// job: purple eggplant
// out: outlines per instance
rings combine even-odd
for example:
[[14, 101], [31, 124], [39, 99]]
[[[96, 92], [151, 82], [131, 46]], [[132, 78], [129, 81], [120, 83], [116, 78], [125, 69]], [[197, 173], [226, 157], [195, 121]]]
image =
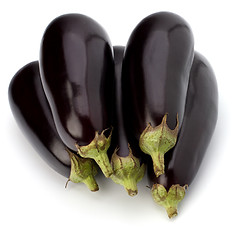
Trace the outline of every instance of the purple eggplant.
[[152, 158], [155, 174], [158, 176], [164, 173], [164, 154], [170, 150], [175, 144], [177, 139], [178, 131], [182, 124], [190, 71], [193, 59], [194, 49], [194, 42], [192, 33], [188, 23], [176, 14], [165, 12], [159, 12], [151, 15], [142, 20], [133, 31], [127, 44], [123, 61], [122, 79], [123, 111], [124, 125], [129, 138], [135, 136], [135, 142], [139, 142], [140, 147], [144, 153], [149, 154]]
[[84, 158], [93, 158], [100, 167], [106, 177], [109, 177], [112, 173], [112, 168], [107, 155], [107, 151], [110, 145], [111, 139], [111, 133], [114, 99], [114, 64], [112, 47], [109, 38], [104, 30], [97, 22], [86, 16], [78, 14], [67, 14], [57, 18], [50, 23], [45, 32], [42, 39], [40, 54], [40, 70], [43, 87], [47, 97], [58, 133], [62, 140], [71, 150], [76, 151]]
[[56, 171], [73, 182], [83, 182], [88, 186], [91, 191], [98, 191], [98, 186], [94, 178], [97, 172], [96, 171], [95, 163], [90, 159], [85, 159], [81, 158], [75, 153], [69, 150], [60, 138], [57, 132], [49, 105], [43, 90], [39, 72], [39, 65], [37, 61], [28, 64], [18, 71], [10, 83], [8, 95], [12, 112], [19, 126], [32, 145], [46, 162]]
[[190, 79], [188, 90], [184, 116], [182, 125], [176, 145], [166, 156], [165, 173], [158, 177], [155, 176], [152, 166], [149, 166], [149, 178], [152, 185], [152, 194], [155, 201], [162, 206], [165, 207], [170, 218], [177, 215], [177, 204], [184, 198], [185, 192], [185, 188], [191, 184], [199, 169], [213, 134], [217, 120], [218, 112], [218, 92], [217, 85], [214, 73], [209, 63], [203, 56], [196, 52], [191, 70]]
[[[122, 84], [121, 85], [122, 66], [122, 62], [125, 48], [122, 46], [114, 46], [115, 77], [115, 90], [116, 94], [115, 103], [115, 107], [114, 126], [113, 124], [114, 129], [112, 137], [112, 141], [110, 149], [110, 154], [112, 154], [111, 162], [113, 169], [113, 173], [110, 178], [116, 183], [124, 186], [130, 196], [135, 196], [138, 192], [137, 187], [137, 183], [143, 178], [145, 171], [145, 165], [141, 164], [140, 157], [137, 153], [141, 152], [138, 143], [134, 144], [129, 137], [128, 139], [123, 123], [122, 104], [122, 98], [124, 97], [121, 90]], [[138, 157], [135, 156], [138, 155]]]

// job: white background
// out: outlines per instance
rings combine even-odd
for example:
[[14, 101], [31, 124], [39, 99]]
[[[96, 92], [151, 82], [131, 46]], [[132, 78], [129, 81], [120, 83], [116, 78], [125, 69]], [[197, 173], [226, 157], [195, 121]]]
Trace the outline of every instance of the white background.
[[[101, 238], [110, 239], [214, 239], [220, 238], [239, 239], [240, 167], [239, 147], [240, 93], [240, 8], [237, 1], [204, 0], [200, 1], [185, 0], [149, 1], [132, 0], [124, 1], [88, 0], [82, 1], [62, 0], [34, 1], [0, 1], [0, 94], [1, 112], [0, 137], [1, 141], [0, 178], [1, 185], [0, 210], [0, 239], [97, 239]], [[169, 220], [164, 210], [152, 201], [146, 177], [139, 185], [139, 194], [132, 198], [128, 196], [123, 188], [102, 177], [97, 178], [101, 190], [92, 194], [84, 185], [70, 183], [67, 189], [64, 189], [66, 179], [53, 171], [36, 153], [20, 131], [13, 117], [8, 104], [7, 92], [9, 83], [16, 71], [29, 62], [38, 59], [40, 41], [43, 33], [50, 21], [61, 14], [74, 12], [86, 14], [100, 23], [108, 33], [113, 45], [125, 45], [131, 32], [140, 20], [148, 15], [158, 11], [169, 11], [177, 13], [188, 21], [192, 28], [195, 38], [195, 49], [203, 54], [210, 62], [214, 70], [218, 81], [219, 91], [219, 116], [216, 130], [199, 172], [179, 208], [179, 214], [175, 219]]]

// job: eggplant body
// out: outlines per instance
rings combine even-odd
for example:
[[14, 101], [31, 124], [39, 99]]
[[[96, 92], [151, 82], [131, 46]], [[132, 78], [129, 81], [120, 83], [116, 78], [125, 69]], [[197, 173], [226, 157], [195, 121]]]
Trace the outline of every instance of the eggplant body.
[[[218, 92], [217, 85], [214, 73], [209, 63], [203, 56], [196, 52], [191, 70], [190, 79], [184, 116], [182, 127], [179, 134], [178, 140], [175, 146], [170, 152], [166, 154], [167, 163], [165, 167], [165, 173], [161, 175], [157, 178], [155, 175], [151, 165], [149, 165], [149, 173], [148, 173], [151, 184], [153, 184], [152, 193], [155, 201], [164, 206], [168, 211], [169, 209], [164, 205], [163, 200], [166, 196], [166, 203], [169, 199], [173, 202], [172, 196], [175, 196], [176, 204], [181, 201], [185, 194], [185, 185], [189, 186], [192, 182], [198, 171], [204, 157], [206, 151], [211, 139], [216, 125], [218, 113]], [[171, 217], [178, 212], [172, 208], [168, 213]]]
[[129, 151], [128, 144], [129, 143], [123, 123], [122, 104], [122, 93], [121, 89], [122, 85], [121, 82], [122, 68], [122, 64], [124, 53], [125, 47], [123, 46], [114, 46], [113, 49], [114, 53], [115, 73], [115, 103], [114, 110], [115, 108], [114, 115], [114, 129], [112, 139], [111, 150], [110, 154], [111, 153], [117, 148], [118, 148], [118, 155], [121, 157], [125, 157], [129, 155]]
[[142, 20], [133, 31], [127, 44], [123, 61], [122, 79], [123, 111], [122, 109], [125, 128], [129, 139], [133, 139], [135, 145], [139, 143], [140, 147], [144, 153], [151, 155], [154, 167], [155, 174], [158, 176], [164, 172], [164, 154], [175, 145], [179, 128], [181, 128], [189, 79], [189, 75], [193, 59], [194, 45], [193, 35], [189, 26], [181, 17], [172, 13], [164, 12], [159, 12], [151, 15]]
[[43, 90], [39, 72], [39, 65], [37, 61], [28, 64], [18, 71], [10, 83], [8, 95], [12, 112], [19, 126], [32, 145], [45, 161], [56, 171], [65, 177], [69, 177], [71, 162], [68, 154], [65, 149], [66, 147], [61, 140], [55, 127], [51, 111], [47, 100]]
[[217, 120], [218, 112], [218, 92], [217, 85], [214, 73], [209, 63], [203, 56], [196, 52], [191, 72], [184, 117], [183, 123], [179, 135], [178, 140], [174, 148], [167, 155], [166, 173], [157, 178], [152, 174], [150, 174], [153, 183], [161, 183], [167, 190], [174, 184], [179, 184], [182, 186], [186, 184], [190, 185], [197, 173], [214, 131]]
[[123, 90], [123, 107], [124, 121], [129, 135], [135, 135], [138, 140], [148, 122], [154, 127], [160, 124], [164, 115], [168, 112], [168, 117], [167, 122], [170, 128], [174, 128], [176, 124], [176, 115], [178, 114], [180, 126], [183, 118], [185, 104], [190, 70], [193, 58], [193, 49], [194, 43], [192, 33], [187, 23], [180, 17], [172, 13], [161, 12], [149, 16], [142, 20], [136, 27], [131, 35], [126, 47], [123, 63], [123, 76], [122, 80]]
[[140, 146], [132, 144], [131, 139], [127, 138], [127, 136], [123, 122], [122, 109], [122, 98], [124, 97], [121, 90], [122, 84], [121, 78], [122, 72], [122, 62], [125, 48], [122, 46], [114, 46], [115, 77], [115, 104], [113, 132], [110, 150], [108, 154], [111, 154], [111, 164], [113, 168], [113, 173], [110, 178], [116, 183], [124, 186], [130, 196], [134, 196], [138, 193], [137, 184], [143, 177], [145, 172], [145, 166], [143, 163], [141, 166], [141, 162], [139, 158], [137, 158], [135, 154], [140, 152]]
[[125, 106], [123, 107], [124, 98], [126, 97], [123, 92], [122, 89], [122, 66], [124, 55], [125, 47], [123, 46], [114, 46], [113, 48], [114, 52], [115, 72], [115, 105], [114, 110], [115, 108], [114, 123], [114, 130], [112, 140], [112, 144], [111, 148], [113, 149], [118, 148], [118, 149], [117, 153], [119, 157], [125, 157], [129, 155], [129, 145], [131, 148], [131, 150], [134, 156], [141, 159], [142, 158], [140, 157], [144, 155], [139, 146], [138, 142], [135, 141], [135, 137], [133, 135], [127, 134], [127, 130], [125, 127], [123, 116], [124, 116]]
[[112, 47], [109, 39], [106, 33], [100, 25], [90, 18], [86, 16], [78, 14], [68, 14], [59, 17], [52, 21], [47, 28], [42, 39], [40, 55], [40, 71], [44, 89], [51, 108], [58, 133], [65, 144], [72, 150], [76, 150], [76, 143], [80, 145], [87, 145], [94, 139], [95, 131], [102, 131], [107, 128], [111, 127], [112, 109], [114, 94], [113, 88], [114, 70]]

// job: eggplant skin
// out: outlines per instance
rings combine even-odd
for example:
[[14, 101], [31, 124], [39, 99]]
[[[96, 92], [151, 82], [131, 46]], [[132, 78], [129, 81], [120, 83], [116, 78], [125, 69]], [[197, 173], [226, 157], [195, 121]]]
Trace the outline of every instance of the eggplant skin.
[[129, 136], [135, 136], [137, 142], [140, 136], [149, 123], [154, 127], [158, 126], [161, 122], [164, 115], [168, 112], [167, 124], [171, 129], [175, 129], [177, 114], [179, 121], [179, 127], [181, 127], [183, 117], [190, 72], [194, 53], [194, 41], [191, 29], [185, 20], [175, 14], [167, 12], [160, 12], [151, 15], [142, 20], [136, 27], [132, 33], [127, 44], [123, 61], [122, 86], [124, 123]]
[[122, 62], [124, 54], [125, 47], [123, 46], [114, 46], [113, 49], [114, 53], [115, 73], [115, 103], [114, 122], [114, 126], [113, 124], [114, 129], [112, 137], [111, 146], [109, 152], [111, 155], [117, 147], [118, 149], [118, 155], [122, 157], [125, 157], [129, 155], [128, 141], [124, 127], [123, 122], [122, 110], [121, 93], [121, 82], [122, 66]]
[[117, 154], [120, 157], [127, 157], [129, 154], [129, 146], [134, 156], [142, 160], [143, 157], [148, 158], [149, 162], [151, 159], [149, 156], [144, 154], [141, 150], [137, 141], [136, 142], [134, 136], [127, 134], [126, 127], [124, 123], [123, 117], [125, 108], [123, 110], [122, 102], [123, 104], [122, 99], [126, 97], [122, 94], [122, 64], [124, 56], [125, 47], [123, 46], [114, 46], [113, 48], [114, 52], [115, 72], [115, 105], [114, 110], [115, 108], [114, 115], [114, 130], [113, 132], [111, 145], [109, 153], [112, 154], [116, 148], [118, 149]]
[[40, 51], [40, 72], [43, 85], [54, 119], [58, 133], [62, 140], [68, 147], [74, 151], [76, 150], [76, 143], [81, 146], [87, 145], [94, 139], [96, 131], [100, 132], [112, 126], [112, 119], [114, 99], [114, 71], [113, 50], [109, 38], [104, 30], [99, 24], [89, 17], [79, 14], [67, 14], [54, 19], [48, 26], [43, 36]]
[[187, 98], [184, 116], [182, 127], [180, 131], [178, 140], [174, 148], [165, 155], [166, 159], [165, 173], [156, 178], [151, 165], [148, 166], [150, 183], [158, 183], [162, 185], [168, 190], [172, 185], [177, 184], [184, 186], [185, 184], [190, 185], [197, 173], [201, 164], [213, 134], [216, 125], [218, 114], [218, 91], [216, 79], [213, 71], [208, 61], [199, 53], [195, 52], [193, 64], [191, 69], [189, 85], [187, 94]]
[[11, 109], [16, 121], [24, 134], [35, 149], [48, 164], [51, 167], [57, 172], [68, 178], [70, 174], [70, 170], [71, 162], [65, 146], [61, 140], [56, 130], [50, 108], [42, 87], [39, 70], [39, 64], [37, 60], [28, 64], [19, 70], [12, 79], [9, 86], [8, 95]]

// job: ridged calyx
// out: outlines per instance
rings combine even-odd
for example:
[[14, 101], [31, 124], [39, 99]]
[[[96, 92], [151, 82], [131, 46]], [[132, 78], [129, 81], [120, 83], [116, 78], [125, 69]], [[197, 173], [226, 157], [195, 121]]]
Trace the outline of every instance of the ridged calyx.
[[80, 157], [73, 153], [67, 149], [65, 150], [68, 152], [71, 162], [71, 170], [70, 175], [65, 187], [67, 187], [68, 182], [70, 181], [76, 183], [82, 182], [87, 185], [88, 188], [92, 191], [98, 191], [99, 189], [97, 182], [96, 182], [94, 177], [97, 173], [97, 169], [95, 165], [95, 162], [91, 159], [86, 158], [86, 159]]
[[76, 143], [76, 147], [80, 156], [84, 158], [90, 158], [95, 160], [98, 165], [101, 169], [103, 173], [107, 178], [110, 177], [113, 172], [107, 153], [108, 148], [109, 149], [111, 141], [112, 131], [112, 129], [108, 137], [107, 137], [103, 134], [110, 129], [105, 129], [100, 135], [96, 130], [94, 138], [90, 144], [85, 146], [80, 146]]
[[169, 150], [175, 146], [177, 139], [179, 125], [178, 116], [177, 114], [177, 123], [175, 129], [171, 130], [168, 126], [166, 122], [167, 120], [167, 114], [165, 114], [162, 120], [161, 124], [155, 127], [152, 127], [150, 123], [148, 125], [142, 133], [139, 140], [139, 145], [142, 151], [147, 154], [151, 156], [153, 162], [153, 166], [155, 174], [157, 177], [164, 173], [164, 154], [169, 151]]
[[118, 149], [115, 149], [111, 159], [111, 162], [113, 170], [113, 174], [111, 175], [111, 179], [116, 183], [122, 185], [126, 190], [130, 196], [134, 196], [138, 193], [137, 184], [143, 177], [145, 172], [145, 166], [144, 164], [140, 165], [140, 160], [134, 156], [130, 147], [131, 146], [128, 146], [129, 150], [129, 155], [125, 157], [120, 157], [117, 153]]
[[177, 215], [177, 207], [179, 202], [181, 202], [185, 195], [185, 191], [187, 187], [187, 185], [182, 186], [178, 185], [180, 184], [172, 185], [168, 191], [167, 193], [167, 191], [163, 185], [159, 184], [154, 184], [152, 188], [152, 196], [155, 202], [161, 206], [163, 206], [166, 210], [169, 218], [171, 218]]

